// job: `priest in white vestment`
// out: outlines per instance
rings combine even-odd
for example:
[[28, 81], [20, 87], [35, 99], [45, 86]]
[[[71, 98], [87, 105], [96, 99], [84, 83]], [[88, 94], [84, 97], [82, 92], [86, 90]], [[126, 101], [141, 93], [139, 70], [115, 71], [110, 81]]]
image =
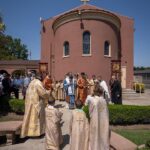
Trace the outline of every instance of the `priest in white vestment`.
[[79, 100], [75, 101], [77, 109], [74, 110], [73, 109], [71, 118], [70, 123], [70, 150], [88, 150], [89, 136], [89, 123], [85, 113], [82, 109], [82, 105], [83, 105], [81, 101]]
[[36, 78], [32, 80], [29, 85], [26, 93], [25, 104], [25, 112], [22, 127], [21, 133], [21, 137], [23, 138], [27, 136], [30, 137], [37, 137], [45, 133], [45, 107], [48, 101], [50, 94], [50, 89], [49, 91], [45, 89], [44, 88], [42, 83], [38, 78], [37, 80]]
[[107, 102], [108, 104], [110, 100], [110, 96], [108, 87], [106, 81], [103, 80], [101, 76], [98, 76], [98, 80], [100, 85], [103, 89], [103, 93], [104, 97]]
[[49, 103], [45, 109], [46, 116], [45, 120], [46, 118], [46, 127], [45, 134], [46, 146], [46, 150], [58, 150], [60, 149], [60, 145], [61, 145], [63, 141], [61, 127], [61, 120], [62, 114], [58, 109], [54, 107], [55, 101], [56, 100], [49, 100], [49, 102], [47, 103]]
[[109, 117], [107, 105], [106, 101], [103, 97], [103, 91], [99, 84], [96, 84], [94, 90], [94, 94], [87, 97], [85, 105], [87, 105], [89, 106], [90, 124], [89, 145], [89, 150], [109, 150]]

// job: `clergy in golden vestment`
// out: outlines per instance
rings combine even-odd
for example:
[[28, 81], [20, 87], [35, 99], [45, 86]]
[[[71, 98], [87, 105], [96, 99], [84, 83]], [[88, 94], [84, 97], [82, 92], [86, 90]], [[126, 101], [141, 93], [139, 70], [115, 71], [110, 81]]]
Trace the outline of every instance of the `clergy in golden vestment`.
[[52, 80], [51, 76], [50, 75], [46, 75], [46, 76], [43, 81], [43, 83], [44, 87], [48, 90], [51, 90], [53, 81]]
[[86, 78], [86, 76], [84, 72], [83, 73], [82, 71], [81, 76], [78, 80], [77, 82], [78, 94], [77, 99], [81, 100], [83, 103], [83, 105], [87, 97], [88, 93], [88, 84], [89, 84]]
[[58, 95], [58, 90], [60, 87], [60, 83], [61, 82], [57, 81], [55, 83], [55, 100], [58, 100], [59, 96]]
[[58, 100], [62, 100], [60, 101], [64, 100], [64, 95], [63, 82], [61, 79], [60, 82], [59, 80], [60, 85], [58, 89]]
[[89, 142], [89, 150], [109, 150], [109, 117], [107, 105], [106, 101], [103, 97], [103, 89], [99, 86], [101, 85], [97, 84], [95, 86], [93, 95], [88, 95], [87, 99], [86, 100], [85, 105], [87, 105], [89, 106], [90, 124]]
[[45, 109], [44, 111], [47, 101], [48, 103], [49, 96], [51, 91], [49, 89], [49, 91], [44, 88], [42, 83], [39, 78], [37, 78], [33, 79], [29, 85], [26, 93], [25, 106], [25, 112], [22, 126], [21, 135], [22, 138], [27, 137], [25, 136], [32, 137], [36, 137], [41, 135], [45, 133]]
[[46, 144], [46, 150], [58, 150], [60, 149], [60, 145], [61, 145], [63, 141], [61, 127], [61, 120], [62, 114], [58, 109], [54, 107], [55, 101], [56, 100], [49, 100], [48, 103], [47, 107], [45, 108], [46, 118], [45, 116], [46, 124], [45, 136]]
[[92, 78], [89, 82], [89, 95], [92, 95], [94, 90], [95, 82], [97, 82], [96, 77], [95, 75], [92, 75]]
[[58, 88], [57, 89], [58, 93], [57, 91], [58, 95], [58, 100], [59, 100], [63, 99], [60, 97], [62, 97], [61, 93], [62, 95], [61, 90], [61, 81], [58, 81], [58, 86], [57, 84]]
[[85, 113], [82, 109], [83, 104], [80, 100], [76, 100], [75, 102], [76, 104], [76, 108], [78, 108], [72, 111], [72, 115], [70, 121], [70, 150], [88, 150], [89, 144], [89, 123]]

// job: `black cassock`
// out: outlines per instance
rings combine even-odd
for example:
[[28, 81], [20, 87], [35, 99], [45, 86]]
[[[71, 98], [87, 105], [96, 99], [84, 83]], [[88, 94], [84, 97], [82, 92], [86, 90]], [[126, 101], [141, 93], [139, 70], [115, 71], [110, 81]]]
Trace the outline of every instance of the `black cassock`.
[[122, 89], [121, 84], [119, 80], [114, 80], [111, 84], [111, 101], [115, 104], [122, 104]]

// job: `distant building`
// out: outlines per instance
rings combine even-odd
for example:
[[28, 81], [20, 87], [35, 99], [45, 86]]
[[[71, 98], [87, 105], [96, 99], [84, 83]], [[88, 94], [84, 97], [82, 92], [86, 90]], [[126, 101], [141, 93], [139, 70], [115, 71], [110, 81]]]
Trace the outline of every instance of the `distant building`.
[[133, 50], [134, 36], [133, 38], [134, 30], [134, 20], [128, 17], [102, 9], [92, 5], [85, 4], [61, 14], [58, 15], [46, 20], [41, 21], [42, 28], [41, 33], [41, 62], [45, 62], [48, 63], [48, 70], [52, 76], [53, 76], [58, 80], [63, 79], [65, 74], [68, 72], [78, 73], [82, 72], [86, 72], [90, 79], [93, 74], [97, 76], [100, 75], [108, 82], [112, 74], [116, 74], [118, 76], [122, 79], [122, 88], [131, 88], [133, 80]]
[[[134, 78], [137, 82], [143, 82], [144, 83], [146, 88], [150, 88], [150, 69], [147, 69], [143, 70], [138, 70], [134, 71]], [[138, 79], [139, 79], [140, 80], [138, 80]], [[136, 80], [136, 79], [137, 79], [137, 80]]]
[[24, 71], [25, 73], [30, 72], [39, 72], [39, 65], [40, 61], [38, 60], [0, 60], [0, 74], [5, 73], [7, 73], [11, 74], [15, 71], [20, 70]]

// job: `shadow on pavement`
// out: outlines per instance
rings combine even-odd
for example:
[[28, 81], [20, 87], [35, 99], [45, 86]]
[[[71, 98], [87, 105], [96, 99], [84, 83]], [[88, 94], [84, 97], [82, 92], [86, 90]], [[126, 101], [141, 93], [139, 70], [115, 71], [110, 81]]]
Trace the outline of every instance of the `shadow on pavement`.
[[55, 108], [63, 108], [65, 107], [61, 104], [57, 104], [56, 103]]
[[67, 145], [69, 144], [69, 142], [70, 136], [68, 134], [64, 134], [66, 135], [63, 135], [63, 144], [61, 146], [61, 150]]
[[[16, 135], [15, 138], [15, 144], [18, 144], [26, 142], [26, 140], [30, 139], [28, 137], [24, 138], [20, 138], [20, 135]], [[6, 141], [7, 143], [7, 140], [6, 135], [2, 135], [4, 136], [0, 136], [0, 147], [3, 146], [7, 146]]]

